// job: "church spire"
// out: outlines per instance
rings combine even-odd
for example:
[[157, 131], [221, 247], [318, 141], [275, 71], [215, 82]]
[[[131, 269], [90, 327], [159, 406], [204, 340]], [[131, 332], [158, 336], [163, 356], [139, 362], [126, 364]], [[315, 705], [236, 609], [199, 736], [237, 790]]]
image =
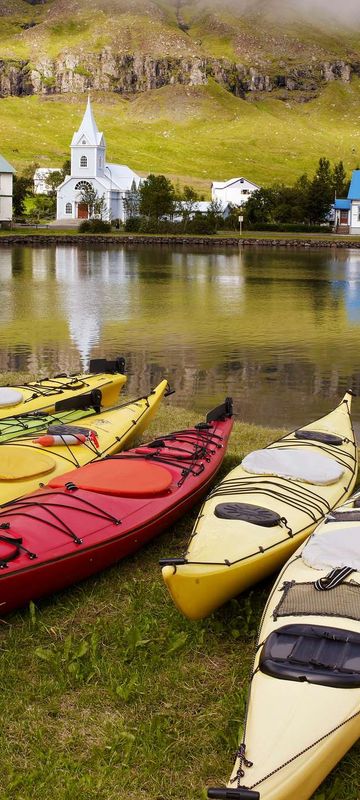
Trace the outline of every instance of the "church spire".
[[75, 133], [74, 138], [78, 139], [82, 136], [85, 136], [87, 140], [87, 144], [94, 145], [99, 145], [102, 139], [102, 135], [99, 131], [94, 117], [91, 104], [90, 94], [89, 92], [88, 97], [87, 106], [84, 115], [83, 119], [76, 134]]
[[90, 96], [89, 92], [86, 110], [83, 119], [81, 126], [81, 131], [86, 135], [89, 140], [91, 144], [98, 144], [100, 136], [93, 114], [92, 110]]

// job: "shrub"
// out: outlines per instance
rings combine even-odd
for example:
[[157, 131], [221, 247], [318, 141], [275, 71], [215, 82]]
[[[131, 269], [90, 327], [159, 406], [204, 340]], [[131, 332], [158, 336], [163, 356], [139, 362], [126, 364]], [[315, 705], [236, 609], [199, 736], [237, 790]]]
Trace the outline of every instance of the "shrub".
[[142, 229], [143, 219], [140, 217], [129, 217], [125, 222], [124, 228], [126, 232], [140, 232]]
[[247, 222], [245, 226], [246, 230], [259, 231], [289, 232], [310, 233], [328, 233], [332, 232], [332, 225], [309, 225], [298, 223], [251, 223]]
[[91, 219], [89, 220], [85, 220], [80, 224], [79, 228], [79, 232], [94, 233], [107, 233], [111, 231], [111, 224], [110, 222], [98, 219]]
[[203, 215], [197, 212], [191, 220], [189, 220], [187, 227], [187, 232], [197, 234], [210, 235], [216, 233], [216, 221], [213, 215], [209, 214]]

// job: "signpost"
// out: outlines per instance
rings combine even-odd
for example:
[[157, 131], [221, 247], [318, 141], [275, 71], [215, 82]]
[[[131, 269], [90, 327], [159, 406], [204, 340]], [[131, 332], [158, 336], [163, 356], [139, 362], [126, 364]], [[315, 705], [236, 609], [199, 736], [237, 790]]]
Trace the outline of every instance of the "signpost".
[[239, 215], [238, 217], [240, 232], [240, 237], [242, 233], [242, 227], [243, 219], [244, 219], [242, 215]]

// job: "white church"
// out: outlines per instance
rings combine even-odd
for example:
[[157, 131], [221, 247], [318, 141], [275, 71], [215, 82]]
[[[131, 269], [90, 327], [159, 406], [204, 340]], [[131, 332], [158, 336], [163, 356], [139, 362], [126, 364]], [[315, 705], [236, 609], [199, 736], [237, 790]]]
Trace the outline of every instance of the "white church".
[[106, 145], [103, 133], [99, 132], [93, 113], [89, 96], [86, 110], [81, 124], [78, 130], [74, 135], [71, 144], [71, 174], [59, 186], [57, 190], [57, 220], [65, 223], [71, 220], [82, 220], [90, 218], [88, 205], [82, 201], [82, 190], [86, 187], [91, 187], [96, 190], [99, 198], [104, 198], [104, 210], [103, 219], [126, 221], [126, 206], [124, 202], [131, 191], [138, 188], [141, 181], [141, 177], [125, 165], [106, 163]]

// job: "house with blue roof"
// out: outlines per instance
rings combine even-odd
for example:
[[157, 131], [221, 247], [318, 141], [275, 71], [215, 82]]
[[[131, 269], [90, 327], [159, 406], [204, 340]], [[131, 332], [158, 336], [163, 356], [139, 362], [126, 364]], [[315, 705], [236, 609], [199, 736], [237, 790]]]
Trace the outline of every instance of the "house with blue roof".
[[334, 204], [335, 216], [335, 229], [337, 233], [352, 234], [360, 234], [360, 170], [354, 170], [352, 176], [347, 199], [336, 199]]
[[0, 154], [0, 225], [4, 222], [12, 222], [13, 191], [13, 177], [15, 170]]

